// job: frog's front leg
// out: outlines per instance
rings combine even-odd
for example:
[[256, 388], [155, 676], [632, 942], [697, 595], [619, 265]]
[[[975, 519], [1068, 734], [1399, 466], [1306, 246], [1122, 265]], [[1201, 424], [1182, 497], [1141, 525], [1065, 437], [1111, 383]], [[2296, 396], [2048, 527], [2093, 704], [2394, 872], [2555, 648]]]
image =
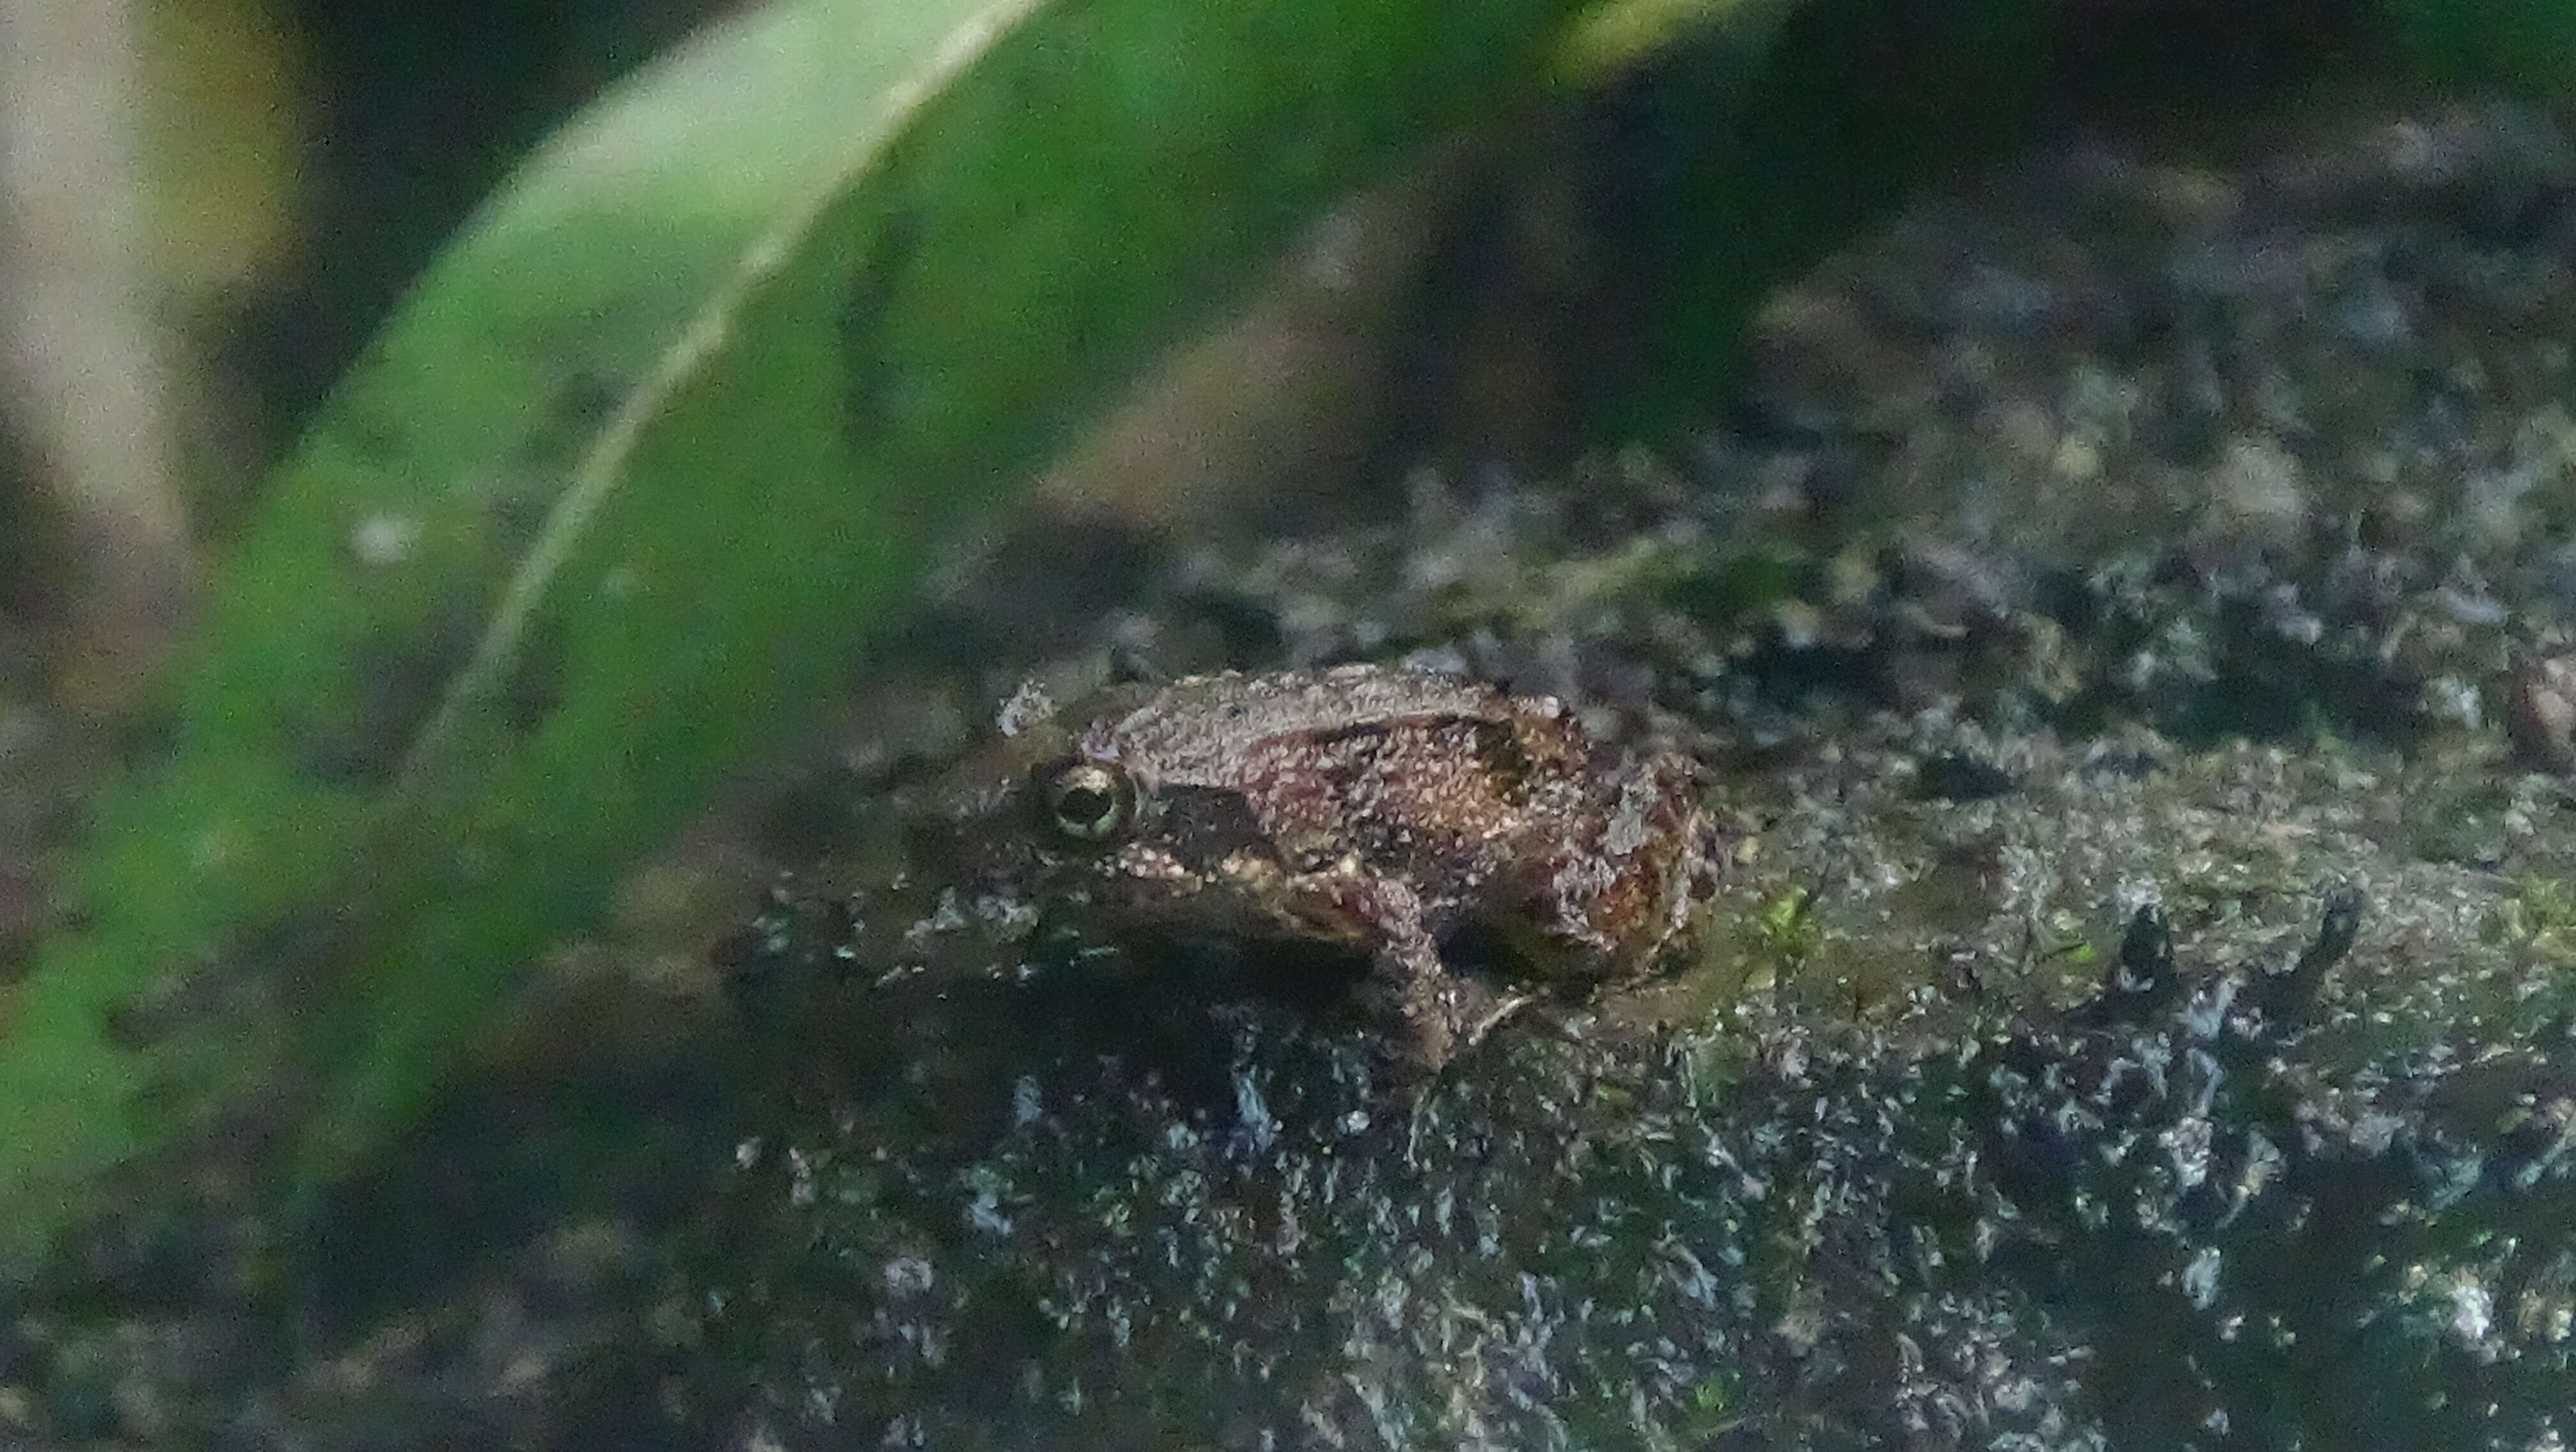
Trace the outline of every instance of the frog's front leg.
[[1372, 948], [1369, 993], [1404, 1025], [1406, 1058], [1424, 1069], [1442, 1068], [1460, 1048], [1471, 1046], [1526, 1000], [1522, 996], [1501, 994], [1481, 981], [1454, 973], [1441, 957], [1436, 940], [1426, 926], [1423, 904], [1409, 885], [1389, 878], [1335, 877], [1318, 884], [1340, 913], [1362, 925]]

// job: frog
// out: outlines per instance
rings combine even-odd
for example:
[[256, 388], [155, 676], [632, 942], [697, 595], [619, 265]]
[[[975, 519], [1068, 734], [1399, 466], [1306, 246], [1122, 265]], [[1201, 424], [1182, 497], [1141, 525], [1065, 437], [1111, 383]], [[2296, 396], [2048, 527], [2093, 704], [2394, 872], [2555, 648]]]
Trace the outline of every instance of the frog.
[[[1362, 992], [1413, 1067], [1438, 1070], [1541, 991], [1641, 976], [1674, 949], [1716, 886], [1720, 859], [1697, 761], [1676, 749], [1601, 741], [1559, 697], [1517, 694], [1467, 675], [1396, 665], [1350, 664], [1320, 669], [1212, 674], [1112, 688], [1065, 711], [1028, 686], [1006, 703], [997, 722], [1019, 767], [977, 809], [1002, 823], [1047, 915], [1116, 944], [1212, 937], [1313, 947], [1363, 963]], [[1500, 965], [1515, 975], [1507, 989], [1487, 971]]]

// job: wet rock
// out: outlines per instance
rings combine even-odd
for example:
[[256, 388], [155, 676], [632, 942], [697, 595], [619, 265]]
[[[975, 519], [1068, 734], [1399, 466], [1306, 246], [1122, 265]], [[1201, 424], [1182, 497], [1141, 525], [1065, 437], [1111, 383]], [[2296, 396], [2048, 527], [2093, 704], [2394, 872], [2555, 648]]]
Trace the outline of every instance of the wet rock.
[[2515, 666], [2506, 687], [2504, 727], [2519, 762], [2527, 768], [2562, 775], [2576, 773], [2576, 657], [2554, 655], [2521, 659]]

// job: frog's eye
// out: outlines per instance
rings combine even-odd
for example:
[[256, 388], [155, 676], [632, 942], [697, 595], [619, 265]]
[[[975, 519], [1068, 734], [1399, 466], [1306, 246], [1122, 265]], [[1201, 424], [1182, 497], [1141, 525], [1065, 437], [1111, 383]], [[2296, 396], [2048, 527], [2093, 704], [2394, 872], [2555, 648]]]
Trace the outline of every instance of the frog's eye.
[[1049, 773], [1043, 780], [1041, 795], [1045, 818], [1053, 828], [1067, 838], [1084, 843], [1103, 843], [1125, 831], [1132, 817], [1135, 799], [1132, 782], [1124, 772], [1105, 764], [1088, 760], [1069, 763]]

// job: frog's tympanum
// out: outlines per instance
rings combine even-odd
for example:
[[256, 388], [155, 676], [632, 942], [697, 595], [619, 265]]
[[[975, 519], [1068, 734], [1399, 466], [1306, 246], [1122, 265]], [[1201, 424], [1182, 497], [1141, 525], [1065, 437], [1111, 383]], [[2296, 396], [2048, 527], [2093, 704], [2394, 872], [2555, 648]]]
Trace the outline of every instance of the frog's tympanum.
[[1466, 944], [1528, 976], [1591, 979], [1640, 971], [1678, 937], [1713, 876], [1692, 761], [1674, 752], [1617, 749], [1593, 740], [1557, 699], [1519, 697], [1456, 675], [1353, 665], [1316, 672], [1217, 675], [1118, 690], [1078, 710], [1052, 713], [1028, 690], [1004, 709], [1002, 723], [1024, 768], [984, 805], [1021, 822], [1040, 900], [1110, 937], [1215, 935], [1340, 946], [1370, 960], [1369, 986], [1402, 1022], [1413, 1059], [1436, 1067], [1520, 1001], [1445, 963], [1443, 948]]

